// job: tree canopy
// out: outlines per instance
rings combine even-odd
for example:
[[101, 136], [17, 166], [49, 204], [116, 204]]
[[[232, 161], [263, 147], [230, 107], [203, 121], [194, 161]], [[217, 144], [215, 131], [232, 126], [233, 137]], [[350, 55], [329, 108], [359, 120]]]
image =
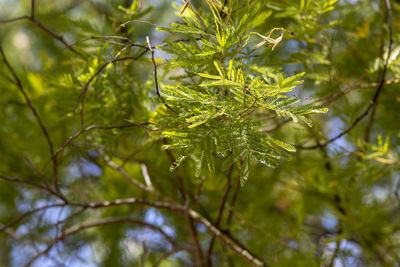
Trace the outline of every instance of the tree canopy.
[[398, 266], [400, 259], [400, 122], [400, 20], [400, 2], [392, 0], [187, 0], [183, 1], [143, 0], [74, 0], [58, 1], [38, 0], [24, 1], [0, 0], [0, 266], [361, 266]]

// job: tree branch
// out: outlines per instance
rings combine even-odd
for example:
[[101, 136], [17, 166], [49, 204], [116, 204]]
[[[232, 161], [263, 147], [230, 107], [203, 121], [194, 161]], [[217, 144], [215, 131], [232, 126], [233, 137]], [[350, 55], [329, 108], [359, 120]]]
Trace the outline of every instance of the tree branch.
[[151, 130], [145, 126], [149, 124], [148, 123], [138, 124], [139, 123], [130, 122], [130, 125], [112, 126], [106, 126], [92, 125], [85, 128], [76, 133], [71, 136], [58, 148], [57, 149], [54, 155], [54, 157], [55, 157], [60, 153], [73, 141], [83, 134], [91, 130], [95, 129], [108, 130], [119, 129], [123, 129], [135, 127], [141, 127], [149, 130]]
[[85, 222], [71, 227], [62, 232], [62, 234], [53, 240], [45, 249], [38, 253], [28, 261], [25, 265], [27, 267], [34, 263], [41, 255], [47, 254], [56, 243], [64, 239], [68, 236], [75, 234], [81, 231], [89, 228], [118, 223], [130, 223], [137, 224], [149, 228], [158, 232], [174, 247], [177, 246], [174, 240], [168, 235], [159, 227], [130, 217], [117, 217], [115, 218], [105, 218], [90, 222]]
[[[232, 164], [229, 169], [227, 176], [227, 182], [225, 191], [219, 207], [220, 207], [217, 219], [214, 226], [219, 227], [220, 223], [222, 219], [223, 213], [225, 209], [225, 207], [226, 201], [232, 186], [232, 182], [231, 180], [233, 169], [233, 164]], [[212, 261], [211, 257], [215, 241], [215, 235], [213, 235], [210, 242], [207, 254], [207, 266], [212, 266]]]
[[33, 19], [34, 19], [35, 13], [35, 0], [31, 0], [31, 13], [30, 18]]
[[367, 116], [370, 111], [376, 104], [380, 94], [381, 93], [385, 83], [385, 79], [388, 67], [389, 60], [391, 55], [393, 42], [392, 25], [392, 12], [391, 7], [390, 0], [383, 0], [385, 4], [388, 15], [388, 22], [389, 36], [388, 51], [383, 67], [382, 76], [379, 83], [378, 87], [366, 110], [358, 117], [354, 121], [348, 128], [344, 130], [336, 136], [330, 139], [323, 143], [310, 146], [298, 146], [295, 148], [302, 149], [313, 149], [321, 147], [324, 147], [340, 138], [350, 132], [361, 120]]
[[178, 113], [167, 104], [165, 102], [160, 93], [158, 81], [157, 74], [157, 65], [155, 61], [155, 54], [153, 48], [150, 43], [148, 35], [146, 38], [148, 46], [148, 48], [151, 53], [151, 57], [154, 68], [154, 80], [155, 84], [156, 94], [163, 102], [166, 107], [170, 110], [175, 113]]
[[224, 232], [214, 225], [208, 220], [195, 211], [191, 209], [172, 202], [149, 201], [149, 200], [134, 198], [129, 198], [127, 199], [118, 199], [113, 201], [97, 202], [69, 202], [68, 204], [72, 206], [86, 207], [93, 209], [115, 206], [124, 205], [129, 205], [136, 204], [149, 206], [157, 208], [166, 209], [180, 213], [187, 214], [194, 220], [205, 225], [207, 229], [223, 242], [222, 243], [242, 257], [249, 262], [256, 266], [269, 266], [246, 248], [242, 245], [236, 240], [230, 236], [225, 234]]
[[[197, 231], [194, 224], [193, 220], [188, 213], [189, 198], [188, 198], [186, 194], [182, 177], [179, 175], [175, 174], [176, 179], [178, 183], [178, 189], [185, 204], [185, 211], [184, 213], [188, 219], [190, 232], [194, 243], [195, 244], [196, 252], [197, 259], [200, 266], [204, 266], [203, 254], [202, 251], [200, 243], [198, 239]], [[172, 154], [169, 150], [166, 150], [167, 155], [169, 158], [171, 162], [171, 164], [173, 164], [175, 160]]]
[[107, 164], [108, 165], [117, 171], [124, 177], [132, 183], [141, 189], [147, 192], [154, 193], [156, 192], [152, 186], [147, 186], [143, 184], [137, 180], [133, 178], [120, 166], [119, 166], [114, 162], [106, 155], [105, 156], [103, 152], [103, 157]]
[[22, 20], [29, 19], [30, 17], [25, 15], [23, 16], [18, 17], [7, 19], [2, 19], [0, 20], [0, 24], [3, 24], [17, 21]]
[[54, 147], [47, 130], [38, 113], [36, 109], [33, 105], [28, 95], [24, 89], [20, 80], [12, 66], [9, 63], [0, 44], [0, 53], [2, 56], [3, 60], [14, 79], [19, 90], [23, 96], [27, 105], [31, 111], [37, 122], [48, 144], [49, 148], [50, 155], [52, 159], [53, 165], [53, 184], [58, 194], [62, 195], [58, 187], [58, 164], [57, 160], [54, 156]]
[[23, 220], [25, 218], [35, 213], [40, 211], [45, 210], [52, 208], [59, 207], [64, 207], [68, 204], [66, 203], [57, 203], [55, 204], [47, 205], [37, 208], [36, 208], [24, 213], [16, 219], [0, 228], [0, 232], [5, 231], [6, 229], [11, 227], [17, 224]]
[[26, 180], [21, 179], [7, 176], [1, 175], [0, 174], [0, 179], [2, 179], [10, 182], [24, 184], [30, 185], [37, 188], [48, 192], [54, 195], [56, 195], [58, 196], [56, 192], [55, 192], [49, 188], [45, 186], [43, 186], [39, 184], [32, 181]]
[[74, 110], [76, 111], [80, 103], [80, 112], [79, 110], [81, 121], [81, 127], [83, 130], [84, 126], [84, 118], [83, 114], [84, 110], [85, 97], [90, 85], [94, 79], [104, 71], [108, 65], [112, 64], [119, 61], [132, 60], [136, 60], [138, 59], [145, 54], [148, 50], [147, 48], [144, 50], [138, 55], [134, 57], [127, 57], [119, 58], [122, 52], [129, 48], [133, 46], [133, 44], [129, 44], [123, 48], [115, 55], [113, 59], [107, 62], [100, 67], [95, 74], [94, 73], [86, 83], [76, 103]]

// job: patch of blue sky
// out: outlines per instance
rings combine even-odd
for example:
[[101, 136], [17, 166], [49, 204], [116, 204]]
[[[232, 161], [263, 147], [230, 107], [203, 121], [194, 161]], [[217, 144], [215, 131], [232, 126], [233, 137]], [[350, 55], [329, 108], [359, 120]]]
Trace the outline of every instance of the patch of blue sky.
[[[332, 117], [326, 126], [327, 135], [329, 139], [333, 138], [339, 135], [342, 131], [348, 127], [339, 117]], [[332, 149], [333, 150], [339, 151], [348, 150], [353, 150], [354, 146], [345, 139], [346, 135], [344, 135], [328, 145], [328, 147]]]
[[101, 168], [98, 165], [83, 158], [81, 158], [80, 161], [72, 163], [68, 168], [70, 174], [74, 177], [79, 178], [77, 177], [88, 176], [101, 176], [103, 172]]
[[[339, 254], [344, 254], [336, 258], [333, 265], [334, 267], [355, 266], [359, 266], [359, 256], [361, 255], [362, 249], [357, 243], [344, 239], [340, 241], [340, 246], [339, 246], [341, 253]], [[325, 249], [325, 253], [331, 257], [336, 249], [336, 242], [331, 242], [326, 245]]]
[[321, 223], [324, 228], [330, 231], [335, 231], [337, 227], [338, 223], [338, 221], [337, 217], [332, 214], [329, 210], [325, 210], [325, 211], [322, 217], [321, 218]]
[[164, 223], [164, 218], [160, 212], [153, 208], [151, 208], [147, 210], [144, 217], [144, 221], [150, 224], [156, 225], [158, 226], [162, 226]]

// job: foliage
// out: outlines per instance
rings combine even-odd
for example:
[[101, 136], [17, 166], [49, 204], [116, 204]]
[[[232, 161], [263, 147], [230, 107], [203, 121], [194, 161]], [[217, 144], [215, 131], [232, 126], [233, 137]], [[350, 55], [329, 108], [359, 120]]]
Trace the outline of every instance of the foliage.
[[112, 1], [14, 1], [2, 0], [0, 4], [1, 55], [0, 80], [0, 266], [245, 266], [396, 266], [399, 261], [399, 150], [400, 134], [398, 122], [400, 65], [399, 26], [400, 3], [388, 0], [359, 1], [333, 0], [223, 0], [157, 1], [124, 0]]

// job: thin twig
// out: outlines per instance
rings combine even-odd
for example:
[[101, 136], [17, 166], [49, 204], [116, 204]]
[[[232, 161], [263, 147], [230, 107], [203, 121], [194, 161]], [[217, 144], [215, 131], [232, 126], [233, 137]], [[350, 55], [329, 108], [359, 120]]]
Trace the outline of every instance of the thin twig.
[[[231, 179], [233, 171], [233, 164], [232, 164], [229, 169], [227, 176], [227, 182], [225, 191], [219, 207], [220, 207], [217, 219], [215, 223], [216, 228], [217, 227], [221, 226], [220, 225], [225, 208], [226, 201], [232, 186], [232, 182]], [[213, 235], [210, 242], [207, 254], [207, 266], [212, 266], [212, 261], [211, 257], [214, 246], [215, 240], [215, 235]]]
[[[204, 266], [203, 255], [200, 243], [198, 239], [197, 231], [195, 227], [193, 219], [189, 216], [188, 209], [189, 199], [186, 194], [183, 180], [181, 176], [175, 173], [175, 176], [178, 183], [178, 189], [185, 204], [185, 214], [187, 218], [189, 223], [189, 227], [192, 238], [195, 245], [197, 258], [199, 266]], [[175, 161], [175, 160], [172, 154], [169, 150], [166, 150], [167, 155], [169, 158], [172, 165]]]
[[100, 67], [90, 78], [86, 83], [76, 103], [74, 110], [76, 111], [80, 103], [80, 111], [81, 127], [83, 130], [84, 126], [84, 109], [85, 97], [90, 85], [95, 78], [103, 72], [106, 68], [109, 65], [119, 61], [132, 60], [136, 60], [138, 59], [145, 54], [148, 50], [143, 51], [138, 55], [134, 57], [127, 57], [119, 58], [119, 57], [123, 51], [124, 51], [128, 48], [133, 46], [133, 44], [129, 44], [120, 50], [113, 59], [107, 62]]
[[54, 155], [54, 147], [47, 130], [38, 113], [36, 109], [33, 105], [20, 80], [12, 66], [9, 63], [0, 44], [0, 53], [2, 56], [3, 60], [14, 79], [19, 90], [23, 96], [27, 105], [31, 111], [37, 122], [48, 144], [49, 148], [50, 155], [52, 159], [53, 165], [53, 184], [57, 192], [62, 195], [58, 187], [58, 164], [57, 159]]
[[[370, 118], [366, 127], [365, 130], [364, 140], [367, 142], [369, 142], [370, 138], [370, 133], [372, 129], [374, 122], [378, 104], [377, 102], [373, 107], [372, 110], [370, 117]], [[390, 1], [388, 0], [384, 0], [386, 6], [387, 12], [387, 16], [389, 16], [389, 24], [388, 26], [390, 30], [391, 31], [392, 24], [391, 26], [392, 20], [391, 15], [391, 10]], [[384, 41], [382, 36], [382, 56], [383, 54], [383, 47]], [[389, 57], [387, 60], [386, 64], [388, 64]], [[378, 98], [376, 101], [378, 102]], [[390, 9], [390, 13], [389, 11]]]
[[121, 175], [127, 179], [132, 183], [141, 189], [147, 192], [153, 193], [155, 192], [153, 187], [149, 186], [147, 186], [143, 184], [129, 175], [122, 167], [118, 165], [110, 159], [107, 155], [103, 155], [104, 159], [109, 166], [118, 171]]
[[85, 128], [76, 133], [71, 136], [58, 148], [57, 149], [54, 155], [55, 158], [59, 153], [60, 153], [73, 141], [83, 134], [91, 130], [98, 129], [104, 130], [123, 129], [131, 128], [136, 127], [140, 127], [148, 130], [150, 129], [145, 126], [149, 123], [137, 124], [139, 123], [130, 122], [130, 124], [129, 125], [111, 126], [106, 126], [92, 125]]
[[0, 20], [0, 24], [3, 24], [12, 22], [22, 20], [28, 19], [31, 17], [24, 15], [26, 16], [22, 16], [8, 19], [2, 19]]
[[10, 182], [24, 184], [30, 185], [37, 188], [48, 192], [54, 195], [57, 195], [56, 192], [55, 192], [48, 187], [41, 185], [32, 181], [20, 179], [19, 178], [11, 177], [3, 175], [0, 175], [0, 179], [2, 179]]
[[69, 202], [68, 204], [72, 206], [85, 207], [93, 209], [109, 207], [113, 206], [137, 204], [142, 205], [151, 206], [156, 208], [167, 209], [180, 213], [187, 214], [191, 218], [196, 221], [203, 224], [203, 225], [229, 248], [246, 260], [256, 266], [268, 266], [268, 265], [252, 253], [235, 239], [230, 235], [221, 230], [213, 224], [208, 220], [195, 211], [191, 209], [172, 202], [168, 202], [152, 201], [143, 199], [133, 198], [126, 199], [120, 199], [112, 201], [96, 202]]
[[168, 235], [159, 227], [130, 217], [117, 217], [115, 218], [108, 218], [100, 219], [95, 221], [82, 223], [71, 227], [67, 229], [59, 236], [52, 241], [45, 249], [38, 253], [27, 262], [24, 266], [27, 267], [33, 264], [37, 259], [43, 255], [48, 253], [55, 244], [64, 239], [68, 236], [72, 235], [86, 229], [110, 224], [121, 223], [130, 223], [137, 224], [149, 228], [158, 232], [172, 245], [176, 247], [175, 241]]
[[229, 207], [230, 207], [228, 214], [227, 220], [226, 224], [228, 228], [228, 230], [231, 223], [233, 216], [234, 206], [236, 202], [237, 196], [239, 192], [240, 184], [240, 176], [239, 174], [236, 183], [236, 184], [233, 195], [231, 199]]
[[35, 15], [35, 0], [31, 0], [31, 16], [30, 14], [31, 19], [34, 19]]
[[335, 260], [340, 250], [340, 246], [341, 240], [337, 240], [335, 249], [330, 261], [328, 266], [331, 267], [335, 266], [334, 265]]
[[31, 11], [30, 16], [25, 15], [23, 16], [7, 19], [0, 20], [0, 24], [3, 23], [8, 23], [21, 20], [27, 20], [31, 22], [39, 28], [51, 36], [55, 39], [61, 42], [66, 48], [80, 56], [84, 56], [81, 53], [76, 50], [67, 42], [65, 40], [63, 36], [57, 34], [51, 30], [34, 17], [35, 9], [35, 1], [31, 0]]
[[155, 84], [156, 94], [164, 103], [167, 108], [175, 113], [178, 113], [167, 104], [165, 102], [160, 93], [158, 81], [157, 74], [157, 65], [155, 59], [155, 53], [153, 48], [150, 43], [148, 35], [146, 38], [149, 51], [151, 52], [151, 57], [154, 68], [154, 80]]
[[355, 120], [349, 127], [334, 137], [330, 139], [323, 143], [311, 146], [297, 146], [298, 149], [313, 149], [321, 147], [324, 147], [340, 138], [350, 132], [362, 119], [366, 117], [371, 110], [376, 104], [380, 94], [381, 93], [385, 83], [385, 79], [387, 71], [393, 43], [392, 30], [392, 12], [390, 2], [389, 0], [383, 0], [385, 4], [388, 15], [389, 42], [388, 47], [388, 51], [387, 56], [384, 62], [382, 74], [378, 87], [366, 110], [358, 117]]
[[69, 45], [70, 44], [66, 41], [65, 40], [63, 36], [57, 34], [51, 30], [35, 18], [29, 18], [33, 23], [48, 34], [52, 36], [52, 37], [60, 42], [71, 51], [75, 53], [80, 56], [84, 56], [82, 54]]
[[68, 204], [65, 202], [63, 203], [58, 203], [44, 206], [30, 210], [31, 211], [26, 212], [21, 215], [16, 219], [0, 228], [0, 232], [5, 231], [6, 229], [16, 225], [20, 222], [25, 218], [35, 213], [40, 211], [45, 210], [52, 208], [59, 207], [64, 207]]
[[140, 165], [143, 177], [147, 186], [147, 187], [152, 188], [153, 188], [153, 187], [150, 176], [148, 170], [147, 165], [145, 163], [141, 163]]

